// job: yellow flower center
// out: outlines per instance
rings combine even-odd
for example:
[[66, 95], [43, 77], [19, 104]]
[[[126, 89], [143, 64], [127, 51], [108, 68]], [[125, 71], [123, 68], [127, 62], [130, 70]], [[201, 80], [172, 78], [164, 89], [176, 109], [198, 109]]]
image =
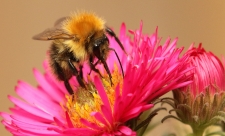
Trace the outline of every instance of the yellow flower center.
[[[89, 80], [86, 86], [86, 89], [81, 87], [78, 87], [76, 91], [75, 90], [74, 95], [68, 96], [70, 95], [66, 95], [66, 99], [67, 101], [63, 108], [66, 112], [67, 111], [74, 126], [74, 127], [78, 128], [82, 128], [87, 127], [81, 123], [80, 120], [82, 118], [87, 120], [92, 123], [94, 123], [101, 127], [105, 126], [97, 120], [93, 116], [89, 115], [93, 112], [98, 112], [102, 114], [101, 110], [101, 106], [103, 103], [93, 82], [92, 83], [89, 77]], [[115, 99], [115, 89], [118, 84], [120, 85], [120, 93], [122, 89], [122, 82], [123, 78], [121, 74], [120, 74], [116, 65], [115, 66], [114, 71], [110, 74], [112, 74], [112, 80], [113, 84], [111, 87], [111, 83], [109, 78], [107, 74], [106, 75], [105, 73], [101, 79], [103, 85], [109, 101], [111, 107], [115, 106], [114, 105]]]

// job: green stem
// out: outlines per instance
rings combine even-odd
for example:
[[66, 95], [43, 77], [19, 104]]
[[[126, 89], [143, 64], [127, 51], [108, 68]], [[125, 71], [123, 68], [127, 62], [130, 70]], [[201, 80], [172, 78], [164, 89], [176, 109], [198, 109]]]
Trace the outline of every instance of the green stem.
[[199, 128], [195, 129], [197, 128], [192, 128], [193, 130], [193, 136], [203, 136], [204, 130], [205, 129]]

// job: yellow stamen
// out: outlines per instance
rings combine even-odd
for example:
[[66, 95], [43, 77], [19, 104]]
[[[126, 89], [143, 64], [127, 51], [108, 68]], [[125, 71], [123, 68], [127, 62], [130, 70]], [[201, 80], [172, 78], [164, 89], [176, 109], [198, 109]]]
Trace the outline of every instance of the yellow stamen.
[[[101, 109], [101, 105], [103, 105], [103, 103], [93, 82], [92, 83], [89, 77], [89, 81], [86, 86], [87, 89], [80, 87], [76, 90], [73, 96], [68, 96], [67, 94], [66, 98], [67, 102], [63, 108], [66, 112], [67, 111], [74, 126], [74, 127], [78, 128], [82, 128], [86, 127], [80, 121], [81, 118], [88, 120], [88, 121], [96, 124], [99, 126], [104, 127], [104, 125], [97, 120], [92, 116], [89, 115], [93, 112], [98, 112], [102, 114]], [[112, 73], [112, 80], [113, 84], [111, 87], [111, 83], [109, 78], [107, 74], [104, 74], [102, 78], [101, 79], [103, 85], [109, 101], [110, 102], [110, 106], [113, 107], [114, 106], [115, 98], [115, 89], [118, 84], [120, 85], [120, 92], [122, 89], [122, 80], [123, 80], [122, 76], [119, 72], [117, 67], [116, 64], [114, 70]]]

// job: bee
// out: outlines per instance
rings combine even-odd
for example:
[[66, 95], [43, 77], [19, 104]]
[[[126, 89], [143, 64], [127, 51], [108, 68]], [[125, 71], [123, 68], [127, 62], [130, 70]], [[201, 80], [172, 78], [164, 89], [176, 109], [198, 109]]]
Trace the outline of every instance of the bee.
[[80, 12], [67, 17], [62, 18], [55, 22], [55, 27], [47, 29], [41, 33], [34, 36], [33, 39], [38, 40], [52, 40], [52, 43], [50, 47], [49, 54], [49, 63], [53, 73], [60, 81], [64, 81], [65, 86], [67, 90], [70, 94], [73, 94], [73, 90], [69, 84], [69, 80], [72, 76], [76, 76], [76, 78], [80, 86], [85, 88], [85, 84], [83, 78], [83, 74], [82, 70], [84, 62], [87, 60], [91, 70], [89, 74], [90, 74], [92, 70], [101, 75], [99, 71], [96, 67], [97, 64], [103, 64], [104, 67], [110, 79], [111, 84], [112, 86], [112, 77], [108, 66], [106, 61], [109, 51], [114, 51], [119, 62], [122, 71], [123, 77], [124, 75], [122, 65], [117, 53], [116, 53], [115, 49], [109, 47], [109, 40], [106, 35], [108, 34], [113, 37], [119, 45], [122, 50], [126, 53], [124, 48], [122, 44], [114, 32], [110, 28], [105, 25], [105, 21], [94, 13], [90, 12]]

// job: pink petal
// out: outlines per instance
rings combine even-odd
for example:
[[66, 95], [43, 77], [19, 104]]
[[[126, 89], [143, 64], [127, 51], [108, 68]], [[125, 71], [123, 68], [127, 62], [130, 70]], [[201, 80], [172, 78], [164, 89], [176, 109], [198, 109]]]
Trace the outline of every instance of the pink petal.
[[91, 115], [93, 116], [99, 121], [106, 126], [110, 126], [108, 122], [103, 118], [103, 114], [102, 116], [99, 112], [93, 112]]
[[[52, 97], [48, 97], [54, 99], [56, 101], [60, 101], [62, 100], [62, 96], [58, 91], [54, 90], [53, 86], [50, 86], [50, 85], [46, 79], [44, 77], [38, 70], [34, 69], [33, 72], [36, 78], [36, 79], [41, 87], [41, 88], [45, 89], [42, 91], [44, 91], [50, 96]], [[53, 92], [55, 93], [52, 93]]]
[[121, 126], [117, 129], [119, 129], [119, 131], [126, 135], [131, 135], [133, 132], [129, 127], [125, 126]]
[[11, 96], [9, 96], [9, 99], [16, 105], [24, 110], [28, 111], [30, 113], [39, 117], [47, 119], [51, 119], [51, 120], [53, 119], [52, 116], [47, 113], [44, 112], [40, 110], [33, 106], [27, 104], [19, 100], [18, 99]]
[[97, 124], [93, 123], [90, 122], [85, 119], [80, 119], [81, 122], [88, 127], [96, 130], [101, 130], [101, 126], [100, 128]]

